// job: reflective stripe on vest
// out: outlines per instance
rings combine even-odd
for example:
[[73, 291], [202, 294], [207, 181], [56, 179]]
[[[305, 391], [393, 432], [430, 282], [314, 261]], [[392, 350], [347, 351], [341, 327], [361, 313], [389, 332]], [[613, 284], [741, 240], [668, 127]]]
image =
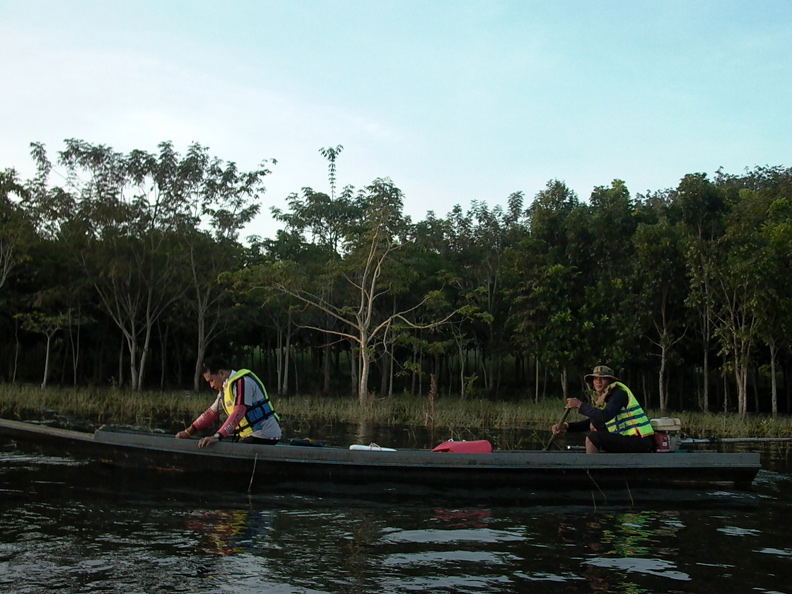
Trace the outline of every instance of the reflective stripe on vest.
[[247, 437], [257, 430], [263, 421], [273, 416], [278, 421], [279, 417], [272, 407], [268, 394], [262, 382], [252, 371], [245, 369], [241, 369], [228, 378], [225, 385], [224, 392], [223, 406], [227, 415], [230, 415], [235, 404], [235, 399], [232, 390], [232, 384], [247, 374], [252, 380], [256, 382], [263, 395], [262, 399], [255, 402], [248, 406], [245, 416], [235, 428], [234, 432], [238, 437], [243, 438]]
[[628, 402], [626, 408], [622, 409], [615, 417], [606, 423], [606, 427], [609, 432], [627, 436], [635, 436], [646, 437], [654, 434], [650, 421], [635, 397], [627, 386], [619, 382], [613, 382], [612, 386], [617, 387], [625, 392], [628, 396]]

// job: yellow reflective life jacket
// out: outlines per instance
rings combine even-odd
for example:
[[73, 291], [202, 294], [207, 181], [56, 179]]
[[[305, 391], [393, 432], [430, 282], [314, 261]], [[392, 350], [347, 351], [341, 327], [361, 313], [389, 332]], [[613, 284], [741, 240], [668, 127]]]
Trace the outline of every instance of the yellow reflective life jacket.
[[626, 408], [624, 408], [612, 419], [605, 424], [609, 432], [627, 436], [634, 436], [645, 437], [653, 435], [654, 432], [649, 419], [633, 394], [627, 386], [620, 382], [612, 382], [611, 387], [623, 390], [628, 396], [628, 402]]
[[235, 403], [235, 398], [232, 392], [232, 385], [239, 379], [247, 374], [258, 385], [264, 397], [248, 406], [245, 416], [235, 428], [234, 433], [240, 438], [249, 437], [267, 418], [274, 417], [279, 421], [279, 417], [272, 407], [270, 399], [262, 382], [251, 370], [242, 369], [237, 371], [226, 380], [224, 390], [223, 405], [224, 411], [228, 416], [232, 413]]

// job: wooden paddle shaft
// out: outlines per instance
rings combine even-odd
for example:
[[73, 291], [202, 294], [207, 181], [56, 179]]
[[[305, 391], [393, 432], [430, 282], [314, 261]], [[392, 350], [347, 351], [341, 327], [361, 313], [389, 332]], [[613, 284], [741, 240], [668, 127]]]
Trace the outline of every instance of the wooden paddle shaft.
[[[564, 423], [571, 410], [571, 409], [567, 408], [564, 413], [559, 424], [560, 425]], [[546, 451], [549, 449], [552, 444], [556, 434], [552, 434], [547, 444], [544, 449]]]

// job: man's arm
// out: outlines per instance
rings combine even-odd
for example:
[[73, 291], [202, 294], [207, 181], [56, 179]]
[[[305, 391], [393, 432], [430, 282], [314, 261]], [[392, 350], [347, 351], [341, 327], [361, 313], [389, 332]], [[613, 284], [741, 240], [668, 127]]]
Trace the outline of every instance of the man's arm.
[[243, 376], [239, 378], [232, 384], [231, 389], [234, 399], [234, 405], [226, 420], [217, 432], [224, 438], [234, 434], [235, 429], [244, 418], [247, 411], [246, 399], [246, 395], [249, 391], [249, 387], [245, 384], [248, 378]]
[[219, 412], [221, 405], [220, 400], [224, 394], [220, 393], [210, 407], [208, 408], [184, 430], [177, 433], [176, 438], [190, 438], [195, 432], [200, 431], [210, 426], [216, 421], [219, 416]]
[[567, 424], [566, 430], [570, 432], [578, 432], [585, 431], [589, 430], [590, 426], [590, 420], [588, 418], [572, 422]]
[[601, 409], [585, 403], [581, 404], [579, 411], [590, 419], [594, 423], [603, 425], [618, 415], [622, 409], [626, 408], [628, 401], [628, 394], [622, 390], [617, 388], [609, 395], [605, 408]]

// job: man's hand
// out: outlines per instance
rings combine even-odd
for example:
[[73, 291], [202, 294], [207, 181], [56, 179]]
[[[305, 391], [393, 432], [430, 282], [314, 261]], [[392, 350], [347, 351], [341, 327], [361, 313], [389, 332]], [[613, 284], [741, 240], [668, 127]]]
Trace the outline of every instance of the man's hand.
[[198, 448], [204, 448], [220, 441], [221, 440], [214, 436], [208, 436], [200, 439], [198, 443]]
[[567, 400], [565, 408], [570, 409], [579, 409], [582, 404], [582, 401], [576, 398], [569, 398]]

